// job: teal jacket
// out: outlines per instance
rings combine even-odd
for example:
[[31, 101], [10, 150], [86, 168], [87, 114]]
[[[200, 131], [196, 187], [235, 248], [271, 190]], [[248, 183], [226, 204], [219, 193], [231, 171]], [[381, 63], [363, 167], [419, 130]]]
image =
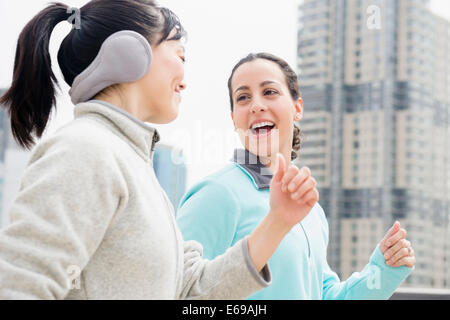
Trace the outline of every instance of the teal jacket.
[[[368, 263], [361, 272], [355, 272], [345, 281], [341, 281], [335, 272], [330, 269], [326, 257], [329, 234], [328, 222], [321, 206], [317, 203], [308, 215], [286, 235], [268, 263], [272, 277], [272, 284], [248, 298], [253, 299], [388, 299], [411, 272], [415, 268], [409, 268], [404, 266], [395, 268], [388, 266], [378, 246], [374, 250]], [[204, 258], [211, 259], [222, 254], [230, 247], [252, 232], [269, 211], [270, 192], [269, 188], [272, 177], [270, 170], [253, 155], [245, 150], [236, 150], [232, 163], [192, 187], [184, 196], [177, 211], [177, 221], [185, 240], [195, 240], [203, 244]]]

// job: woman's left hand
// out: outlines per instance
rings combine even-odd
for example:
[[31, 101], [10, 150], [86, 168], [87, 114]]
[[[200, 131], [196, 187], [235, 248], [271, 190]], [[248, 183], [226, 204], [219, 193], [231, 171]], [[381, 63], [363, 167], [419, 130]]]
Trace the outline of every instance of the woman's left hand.
[[397, 220], [392, 227], [387, 233], [381, 242], [380, 241], [379, 247], [386, 260], [386, 264], [392, 267], [396, 267], [405, 266], [412, 268], [416, 263], [414, 252], [411, 246], [411, 242], [406, 239], [406, 230], [400, 227], [400, 224]]

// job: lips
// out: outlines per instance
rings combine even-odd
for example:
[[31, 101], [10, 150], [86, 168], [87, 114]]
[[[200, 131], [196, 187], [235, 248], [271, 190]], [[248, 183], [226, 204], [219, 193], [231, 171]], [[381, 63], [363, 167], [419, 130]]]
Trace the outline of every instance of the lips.
[[250, 127], [249, 130], [252, 136], [258, 138], [271, 135], [272, 130], [276, 128], [276, 123], [270, 120], [260, 119], [261, 120], [254, 121]]
[[259, 119], [254, 121], [253, 121], [249, 128], [252, 129], [255, 127], [260, 126], [262, 126], [264, 124], [269, 124], [269, 123], [275, 126], [275, 122], [269, 119]]

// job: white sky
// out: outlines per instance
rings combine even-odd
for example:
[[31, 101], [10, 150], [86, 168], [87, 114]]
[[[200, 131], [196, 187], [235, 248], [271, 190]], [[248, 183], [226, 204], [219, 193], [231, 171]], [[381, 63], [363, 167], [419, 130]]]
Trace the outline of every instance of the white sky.
[[[233, 66], [241, 58], [251, 52], [268, 51], [283, 58], [296, 68], [297, 5], [301, 0], [229, 0], [225, 1], [213, 0], [159, 0], [160, 4], [168, 7], [176, 13], [189, 33], [187, 47], [186, 79], [188, 87], [183, 93], [183, 98], [178, 119], [172, 123], [164, 126], [156, 126], [162, 135], [162, 142], [180, 147], [185, 151], [189, 170], [188, 179], [188, 186], [210, 173], [222, 167], [231, 156], [234, 147], [239, 145], [233, 135], [233, 128], [230, 115], [227, 81]], [[8, 87], [11, 81], [16, 42], [20, 32], [25, 25], [39, 10], [43, 9], [50, 0], [0, 0], [0, 33], [2, 45], [0, 52], [0, 87]], [[60, 43], [70, 30], [69, 23], [62, 23], [57, 26], [52, 37], [51, 47], [54, 69], [64, 93], [59, 99], [57, 115], [47, 133], [53, 133], [57, 128], [71, 120], [73, 107], [67, 94], [68, 88], [63, 81], [56, 60], [56, 53]], [[450, 0], [434, 0], [432, 6], [434, 11], [450, 19]], [[88, 0], [61, 0], [66, 4], [76, 7], [82, 7]], [[181, 138], [187, 133], [192, 133], [190, 141]], [[212, 156], [207, 157], [206, 151], [212, 152]], [[231, 136], [231, 144], [227, 140]]]

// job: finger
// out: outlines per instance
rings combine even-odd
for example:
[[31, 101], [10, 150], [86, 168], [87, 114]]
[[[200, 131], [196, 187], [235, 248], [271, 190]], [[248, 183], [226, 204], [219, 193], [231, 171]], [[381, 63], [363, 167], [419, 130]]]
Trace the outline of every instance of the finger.
[[396, 263], [398, 261], [405, 257], [409, 256], [409, 250], [406, 248], [402, 248], [396, 252], [391, 258], [386, 261], [386, 262], [388, 265], [392, 265]]
[[291, 192], [291, 193], [296, 191], [304, 182], [308, 177], [305, 172], [304, 170], [300, 170], [298, 174], [294, 177], [293, 177], [291, 181], [288, 185], [288, 191]]
[[294, 199], [298, 199], [305, 196], [305, 194], [314, 188], [315, 188], [317, 183], [313, 177], [311, 177], [309, 178], [303, 182], [303, 184], [299, 186], [295, 193], [291, 194], [296, 198]]
[[416, 260], [414, 256], [408, 256], [401, 259], [391, 266], [394, 267], [406, 266], [410, 268], [411, 268], [416, 264]]
[[287, 187], [290, 183], [293, 178], [299, 173], [299, 169], [295, 166], [290, 166], [287, 170], [281, 182], [282, 186], [282, 191], [285, 192], [287, 191]]
[[404, 239], [402, 239], [388, 249], [386, 251], [384, 254], [385, 259], [388, 260], [398, 251], [402, 248], [407, 248], [411, 246], [411, 244], [408, 240]]
[[[308, 178], [311, 177], [311, 172], [309, 168], [307, 167], [303, 167], [299, 170], [298, 174], [301, 174], [302, 178], [303, 176], [302, 183]], [[293, 192], [300, 186], [295, 187], [297, 188], [293, 188], [293, 189], [292, 193]]]
[[278, 153], [276, 159], [277, 157], [277, 167], [275, 171], [276, 172], [274, 176], [275, 181], [278, 182], [282, 179], [285, 173], [286, 167], [286, 162], [284, 156], [280, 153]]
[[304, 203], [312, 207], [319, 201], [319, 194], [318, 190], [314, 188], [315, 189], [313, 189], [304, 195], [306, 196], [300, 198], [298, 201], [299, 204], [303, 204]]
[[388, 248], [395, 244], [395, 243], [401, 239], [407, 238], [406, 237], [406, 235], [407, 233], [405, 229], [401, 228], [399, 231], [389, 238], [388, 239], [385, 244]]
[[310, 180], [311, 179], [308, 179], [304, 181], [301, 186], [300, 186], [293, 192], [290, 194], [292, 200], [296, 201], [300, 200], [306, 196], [306, 194], [313, 190], [315, 186]]

